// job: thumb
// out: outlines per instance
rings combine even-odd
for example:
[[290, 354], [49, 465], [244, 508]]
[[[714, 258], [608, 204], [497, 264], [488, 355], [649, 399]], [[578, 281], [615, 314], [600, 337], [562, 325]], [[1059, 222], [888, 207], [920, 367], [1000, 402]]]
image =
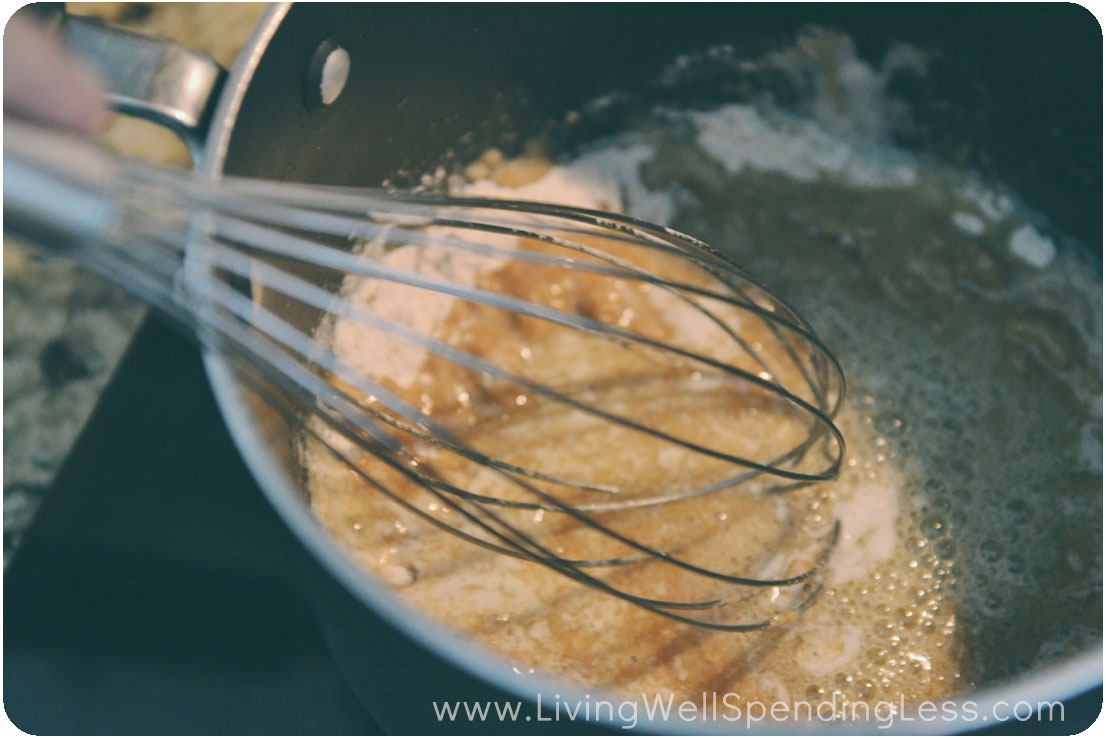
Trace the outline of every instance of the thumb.
[[4, 112], [62, 128], [80, 131], [90, 131], [97, 127], [106, 112], [101, 84], [93, 72], [83, 66], [64, 51], [57, 40], [29, 18], [17, 12], [8, 22], [3, 36], [3, 94]]

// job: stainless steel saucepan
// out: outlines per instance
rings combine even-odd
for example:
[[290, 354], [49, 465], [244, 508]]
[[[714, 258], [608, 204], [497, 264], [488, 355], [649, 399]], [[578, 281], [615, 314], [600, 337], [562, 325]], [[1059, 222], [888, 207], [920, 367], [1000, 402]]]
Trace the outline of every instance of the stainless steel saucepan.
[[[646, 96], [657, 71], [679, 52], [722, 42], [757, 46], [814, 21], [840, 26], [855, 36], [862, 52], [894, 38], [913, 36], [953, 57], [975, 44], [1006, 60], [1007, 67], [988, 67], [987, 55], [964, 60], [988, 89], [948, 91], [952, 99], [983, 101], [980, 107], [933, 118], [929, 137], [938, 149], [957, 132], [985, 155], [971, 162], [1018, 186], [1038, 206], [1089, 243], [1101, 243], [1093, 184], [1101, 157], [1072, 149], [1087, 136], [1101, 135], [1101, 122], [1068, 116], [1069, 130], [1012, 147], [1011, 134], [1029, 135], [1044, 124], [1031, 118], [1005, 118], [1003, 130], [987, 128], [987, 117], [1020, 110], [1017, 96], [1045, 95], [1051, 79], [1069, 81], [1074, 57], [1024, 48], [1016, 34], [1037, 24], [1031, 14], [1007, 8], [1012, 36], [970, 37], [988, 27], [979, 9], [908, 10], [744, 5], [281, 4], [270, 7], [227, 76], [207, 58], [179, 47], [74, 18], [66, 19], [69, 46], [100, 64], [119, 108], [174, 128], [191, 146], [198, 175], [209, 179], [229, 174], [346, 185], [409, 184], [444, 162], [469, 160], [492, 144], [511, 151], [550, 120], [607, 90], [636, 90]], [[300, 540], [333, 576], [312, 593], [332, 650], [358, 694], [384, 727], [402, 731], [439, 731], [429, 701], [504, 698], [532, 700], [537, 693], [582, 698], [573, 689], [535, 677], [522, 677], [504, 661], [405, 607], [387, 588], [360, 573], [310, 514], [285, 423], [244, 389], [229, 366], [212, 354], [205, 359], [211, 383], [235, 442], [270, 501]], [[1054, 667], [972, 694], [982, 712], [995, 703], [1067, 698], [1101, 682], [1101, 651], [1072, 655]], [[326, 59], [335, 52], [348, 54], [349, 75], [333, 101], [320, 91]], [[958, 731], [973, 726], [957, 721], [921, 724], [920, 730]], [[1033, 56], [1037, 76], [1022, 72], [1026, 54]], [[564, 723], [522, 728], [565, 730]], [[640, 727], [665, 729], [642, 718]]]

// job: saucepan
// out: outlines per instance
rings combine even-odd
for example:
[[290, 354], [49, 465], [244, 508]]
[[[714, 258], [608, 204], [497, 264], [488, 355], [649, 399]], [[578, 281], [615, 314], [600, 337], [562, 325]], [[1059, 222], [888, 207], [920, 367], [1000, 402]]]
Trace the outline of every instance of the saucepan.
[[[926, 102], [912, 143], [1012, 184], [1061, 229], [1092, 245], [1101, 243], [1101, 104], [1101, 37], [1095, 19], [1075, 5], [1047, 9], [915, 8], [856, 6], [406, 4], [308, 3], [271, 5], [227, 76], [209, 60], [180, 47], [71, 17], [66, 21], [69, 46], [100, 65], [119, 109], [171, 126], [191, 145], [197, 176], [214, 179], [226, 174], [342, 185], [409, 187], [425, 172], [470, 161], [491, 145], [512, 152], [551, 121], [611, 90], [647, 95], [660, 70], [681, 52], [725, 44], [760, 49], [812, 22], [837, 27], [852, 35], [861, 53], [877, 53], [894, 40], [912, 41], [933, 52], [951, 73], [902, 92]], [[204, 357], [214, 394], [242, 455], [274, 507], [330, 576], [313, 585], [311, 593], [331, 648], [357, 693], [384, 727], [402, 732], [443, 730], [430, 703], [466, 700], [585, 700], [581, 690], [539, 676], [522, 676], [510, 664], [405, 606], [386, 586], [366, 576], [340, 550], [310, 512], [286, 422], [259, 402], [218, 355]], [[1101, 648], [1067, 655], [1047, 667], [971, 694], [981, 715], [997, 704], [1065, 699], [1101, 683]], [[569, 730], [568, 723], [497, 724], [491, 721], [445, 725], [445, 730]], [[975, 725], [962, 718], [938, 723], [898, 723], [895, 730], [958, 731]], [[337, 59], [348, 71], [329, 92], [321, 84], [328, 61]], [[676, 730], [729, 730], [734, 726], [680, 723]], [[660, 730], [673, 728], [639, 715], [635, 727]], [[849, 731], [880, 728], [874, 723], [848, 726]]]

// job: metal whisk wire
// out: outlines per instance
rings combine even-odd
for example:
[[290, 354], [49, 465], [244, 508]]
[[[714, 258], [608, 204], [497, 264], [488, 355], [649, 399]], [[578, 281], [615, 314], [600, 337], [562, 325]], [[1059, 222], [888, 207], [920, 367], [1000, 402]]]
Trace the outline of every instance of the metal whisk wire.
[[[737, 623], [719, 613], [746, 600], [740, 592], [660, 598], [630, 591], [600, 572], [638, 565], [662, 565], [690, 577], [738, 587], [800, 589], [786, 609], [802, 612], [819, 595], [816, 579], [838, 539], [837, 523], [825, 534], [813, 563], [799, 573], [756, 577], [715, 570], [681, 556], [679, 546], [658, 546], [618, 530], [608, 517], [725, 491], [759, 477], [783, 480], [764, 491], [779, 492], [837, 477], [845, 444], [833, 421], [845, 393], [841, 367], [796, 312], [700, 241], [674, 231], [611, 213], [531, 203], [428, 196], [238, 179], [202, 183], [182, 173], [133, 164], [113, 163], [105, 225], [78, 248], [80, 258], [188, 328], [207, 347], [233, 359], [240, 376], [278, 411], [362, 479], [366, 485], [425, 522], [484, 549], [538, 563], [582, 583], [674, 620], [722, 630], [745, 631], [769, 627], [771, 616]], [[390, 282], [570, 330], [680, 366], [692, 365], [771, 398], [799, 415], [808, 431], [796, 442], [763, 461], [717, 448], [702, 439], [689, 439], [600, 405], [589, 393], [549, 385], [377, 313], [347, 297], [341, 284], [324, 286], [302, 270], [325, 271], [342, 284], [350, 278]], [[417, 409], [379, 378], [364, 372], [319, 339], [318, 330], [295, 325], [259, 300], [260, 290], [297, 302], [322, 316], [321, 322], [350, 321], [499, 384], [520, 388], [551, 407], [572, 411], [631, 436], [651, 439], [736, 470], [697, 486], [633, 495], [613, 483], [579, 478], [488, 454], [458, 430]], [[751, 362], [746, 367], [603, 320], [492, 289], [389, 265], [380, 255], [402, 246], [436, 249], [651, 287], [709, 323]], [[609, 555], [567, 555], [520, 522], [519, 510], [561, 515], [603, 544]], [[514, 491], [506, 496], [474, 491], [458, 484], [423, 447], [487, 470]], [[431, 513], [364, 465], [366, 454], [420, 493], [457, 512], [463, 522], [453, 524]], [[688, 263], [714, 283], [693, 282], [651, 272], [618, 250]], [[755, 346], [717, 312], [719, 308], [749, 316], [778, 349], [775, 356]], [[533, 247], [495, 245], [508, 238]], [[788, 374], [798, 377], [799, 388], [783, 383]]]

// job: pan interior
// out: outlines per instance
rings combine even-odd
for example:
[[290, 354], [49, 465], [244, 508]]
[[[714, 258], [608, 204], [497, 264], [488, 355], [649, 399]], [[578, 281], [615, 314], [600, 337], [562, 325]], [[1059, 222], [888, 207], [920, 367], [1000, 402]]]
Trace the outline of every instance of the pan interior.
[[[353, 64], [348, 88], [336, 105], [312, 118], [292, 101], [296, 67], [263, 64], [243, 106], [237, 129], [263, 133], [232, 138], [227, 171], [332, 183], [413, 185], [439, 168], [455, 175], [491, 146], [517, 156], [529, 145], [566, 164], [605, 147], [646, 139], [653, 151], [634, 173], [647, 188], [667, 192], [679, 206], [662, 214], [670, 224], [714, 244], [785, 296], [811, 321], [846, 366], [853, 412], [878, 431], [864, 441], [882, 442], [906, 472], [902, 491], [916, 536], [955, 566], [967, 684], [994, 684], [1094, 644], [1101, 636], [1101, 416], [1100, 234], [1045, 195], [1027, 201], [1055, 215], [1051, 223], [1030, 209], [1014, 190], [993, 184], [997, 177], [1018, 183], [1026, 155], [1002, 161], [980, 121], [960, 121], [960, 129], [933, 111], [958, 89], [929, 89], [948, 72], [938, 47], [871, 43], [871, 27], [846, 36], [824, 31], [779, 32], [779, 38], [703, 39], [677, 28], [661, 50], [646, 49], [632, 24], [614, 45], [574, 36], [561, 18], [570, 47], [540, 44], [524, 56], [518, 46], [535, 24], [555, 24], [559, 17], [509, 11], [461, 38], [444, 32], [452, 19], [439, 18], [420, 28], [421, 43], [441, 37], [443, 57], [485, 59], [442, 77], [442, 67], [404, 55], [415, 31], [380, 49], [377, 18], [343, 17]], [[729, 105], [817, 122], [822, 130], [891, 159], [905, 151], [922, 180], [864, 184], [748, 166], [737, 171], [702, 142], [706, 117]], [[280, 30], [266, 59], [284, 59], [283, 48], [308, 47], [337, 20], [305, 12]], [[834, 109], [832, 85], [866, 68], [880, 105], [850, 100]], [[614, 48], [654, 61], [615, 81]], [[1048, 175], [1065, 180], [1064, 192], [1088, 177], [1066, 159]], [[985, 89], [981, 110], [1010, 109], [1000, 86]], [[564, 72], [548, 95], [535, 92], [550, 67]], [[1026, 589], [1042, 593], [1042, 607], [1024, 608]], [[1033, 265], [1045, 243], [1053, 250], [1044, 270]], [[795, 77], [779, 59], [789, 52], [803, 72]], [[958, 132], [966, 153], [950, 154]], [[633, 214], [645, 200], [619, 202]], [[486, 54], [464, 54], [475, 43]], [[525, 65], [504, 62], [526, 56]]]

